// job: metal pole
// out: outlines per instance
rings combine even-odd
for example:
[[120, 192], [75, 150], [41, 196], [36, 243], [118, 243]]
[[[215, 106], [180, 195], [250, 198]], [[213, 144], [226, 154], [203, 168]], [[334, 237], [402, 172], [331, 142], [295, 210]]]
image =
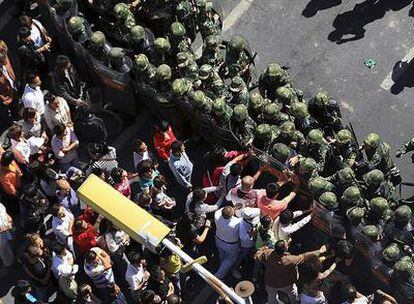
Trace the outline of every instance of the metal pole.
[[[193, 268], [209, 285], [215, 289], [218, 288], [222, 289], [225, 294], [226, 294], [234, 301], [238, 304], [246, 304], [246, 300], [236, 294], [236, 292], [225, 284], [206, 269], [198, 263], [194, 263]], [[193, 258], [192, 258], [172, 242], [165, 238], [160, 242], [170, 250], [179, 256], [184, 262], [189, 263], [193, 262]]]

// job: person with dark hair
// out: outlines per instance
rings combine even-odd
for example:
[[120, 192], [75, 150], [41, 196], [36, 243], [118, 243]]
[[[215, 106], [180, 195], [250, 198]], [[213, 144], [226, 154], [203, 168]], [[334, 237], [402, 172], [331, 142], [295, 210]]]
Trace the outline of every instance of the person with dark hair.
[[0, 52], [0, 121], [2, 122], [0, 125], [0, 134], [17, 118], [18, 114], [18, 101], [16, 97], [18, 88], [18, 82], [17, 84], [15, 73], [10, 61], [6, 52]]
[[188, 190], [191, 190], [192, 186], [192, 182], [193, 164], [186, 153], [184, 144], [180, 141], [176, 140], [171, 145], [171, 156], [169, 160], [169, 166], [175, 178], [179, 185]]
[[[7, 151], [0, 155], [0, 184], [3, 194], [7, 197], [3, 197], [4, 203], [7, 203], [9, 200], [11, 204], [17, 199], [20, 193], [23, 173], [14, 159], [14, 153], [11, 151]], [[16, 211], [17, 206], [13, 207]]]
[[150, 304], [161, 303], [161, 298], [152, 290], [148, 289], [143, 291], [140, 297], [140, 302], [138, 303], [145, 304]]
[[31, 38], [31, 33], [30, 28], [23, 26], [19, 27], [19, 38], [18, 43], [17, 50], [20, 60], [22, 66], [23, 80], [26, 75], [35, 72], [46, 72], [48, 68], [46, 60], [44, 53], [49, 51], [49, 44], [46, 44], [40, 47], [36, 47], [35, 43]]
[[88, 284], [86, 283], [82, 283], [78, 288], [76, 302], [74, 303], [79, 304], [92, 304], [101, 303], [101, 301], [97, 299], [93, 293], [92, 287]]
[[0, 260], [5, 267], [10, 267], [13, 265], [14, 259], [12, 248], [10, 242], [12, 240], [12, 236], [11, 231], [13, 227], [13, 219], [8, 213], [5, 206], [0, 202]]
[[30, 107], [35, 109], [41, 117], [45, 111], [45, 106], [44, 95], [41, 89], [42, 82], [39, 75], [35, 74], [29, 74], [27, 77], [27, 83], [24, 89], [22, 98], [23, 106], [26, 108]]
[[54, 131], [53, 129], [55, 135], [52, 138], [51, 142], [51, 146], [55, 155], [58, 160], [60, 169], [65, 173], [71, 166], [78, 167], [79, 165], [79, 160], [76, 148], [79, 146], [79, 141], [75, 133], [69, 128], [61, 124], [55, 126]]
[[57, 243], [53, 247], [53, 255], [52, 270], [55, 277], [58, 281], [59, 288], [65, 295], [71, 299], [75, 299], [78, 294], [78, 286], [75, 277], [79, 270], [79, 266], [75, 262], [74, 258], [72, 254], [66, 247], [67, 246]]
[[[281, 212], [279, 217], [274, 220], [273, 229], [274, 234], [276, 240], [284, 240], [289, 243], [291, 240], [290, 236], [310, 222], [312, 210], [298, 211], [291, 211], [290, 209], [286, 209]], [[295, 221], [298, 217], [302, 217], [302, 219]]]
[[342, 292], [346, 299], [347, 300], [341, 304], [367, 304], [372, 302], [368, 302], [368, 299], [363, 294], [359, 293], [353, 285], [349, 284], [345, 286], [344, 290], [342, 290]]
[[24, 280], [18, 280], [13, 288], [11, 294], [14, 299], [14, 303], [17, 304], [42, 304], [33, 293], [31, 284], [28, 281]]
[[174, 141], [176, 141], [176, 138], [169, 123], [165, 121], [161, 121], [156, 128], [154, 133], [153, 140], [155, 149], [159, 157], [165, 161], [168, 161], [170, 157], [171, 146]]
[[241, 161], [245, 159], [248, 155], [249, 154], [240, 154], [227, 163], [224, 167], [222, 172], [220, 176], [220, 180], [219, 184], [222, 188], [223, 193], [227, 194], [231, 189], [237, 186], [241, 186], [241, 173], [243, 168], [241, 164]]
[[20, 209], [23, 221], [23, 230], [27, 233], [38, 233], [42, 226], [49, 206], [49, 202], [45, 196], [38, 188], [36, 184], [28, 184], [25, 188], [20, 199]]
[[19, 163], [26, 165], [30, 163], [30, 157], [38, 153], [41, 148], [45, 143], [46, 137], [30, 137], [27, 141], [24, 137], [23, 130], [21, 125], [15, 123], [10, 126], [7, 133], [8, 137], [10, 138], [12, 149]]
[[181, 298], [176, 294], [170, 294], [172, 295], [168, 296], [166, 300], [167, 300], [167, 304], [178, 304], [182, 303]]
[[44, 114], [44, 118], [47, 126], [52, 132], [54, 128], [57, 124], [62, 124], [70, 128], [73, 128], [72, 116], [68, 105], [65, 99], [50, 93], [49, 93], [44, 97], [46, 104]]
[[74, 222], [74, 217], [72, 213], [68, 210], [62, 206], [56, 204], [51, 207], [51, 212], [53, 216], [52, 221], [52, 228], [55, 235], [57, 239], [61, 244], [68, 245], [69, 249], [73, 247], [68, 244], [70, 244], [72, 233], [72, 229]]
[[37, 49], [41, 48], [45, 51], [49, 51], [51, 46], [52, 40], [52, 39], [45, 28], [44, 27], [38, 20], [32, 18], [32, 17], [25, 15], [21, 15], [19, 19], [20, 26], [30, 29], [30, 38], [34, 43], [34, 44]]
[[149, 160], [143, 160], [138, 164], [137, 168], [137, 172], [139, 179], [138, 178], [138, 183], [142, 191], [147, 192], [147, 193], [150, 191], [154, 184], [154, 180], [158, 175], [159, 177], [159, 171], [154, 168]]
[[46, 133], [40, 119], [39, 114], [36, 110], [36, 109], [29, 107], [26, 108], [24, 108], [23, 113], [22, 129], [24, 138], [30, 141], [31, 136], [32, 137], [39, 138], [44, 138], [45, 143], [48, 139]]
[[147, 288], [149, 277], [150, 279], [150, 273], [147, 271], [146, 266], [147, 263], [140, 253], [136, 252], [129, 258], [130, 263], [129, 263], [125, 274], [125, 278], [131, 290], [131, 294], [134, 299], [138, 301], [141, 295], [143, 290]]
[[170, 210], [176, 206], [176, 200], [168, 195], [166, 192], [167, 190], [167, 182], [165, 177], [161, 175], [157, 175], [153, 180], [153, 186], [151, 189], [151, 193], [152, 197], [157, 209], [162, 213], [166, 212], [168, 215], [168, 210]]
[[84, 220], [78, 219], [74, 221], [73, 230], [73, 239], [79, 250], [81, 255], [85, 254], [92, 248], [97, 246], [97, 240], [98, 242], [100, 224], [104, 216], [99, 215], [95, 222], [93, 226]]
[[154, 158], [154, 157], [150, 151], [149, 151], [147, 146], [145, 142], [139, 139], [134, 139], [132, 143], [133, 158], [134, 168], [137, 168], [138, 164], [142, 161], [144, 160], [148, 160], [152, 165]]
[[89, 175], [94, 168], [99, 168], [105, 173], [109, 175], [111, 171], [118, 167], [117, 154], [116, 148], [109, 146], [105, 142], [98, 143], [93, 142], [88, 144], [88, 153], [90, 157], [91, 161], [86, 171], [86, 175]]
[[174, 287], [172, 283], [166, 275], [164, 270], [163, 270], [157, 265], [151, 269], [150, 274], [150, 278], [148, 284], [148, 289], [154, 290], [157, 295], [163, 300], [166, 300], [167, 297], [174, 293]]
[[128, 198], [131, 198], [131, 188], [129, 183], [128, 174], [126, 171], [118, 167], [117, 168], [113, 168], [110, 174], [113, 182], [113, 187], [119, 192]]

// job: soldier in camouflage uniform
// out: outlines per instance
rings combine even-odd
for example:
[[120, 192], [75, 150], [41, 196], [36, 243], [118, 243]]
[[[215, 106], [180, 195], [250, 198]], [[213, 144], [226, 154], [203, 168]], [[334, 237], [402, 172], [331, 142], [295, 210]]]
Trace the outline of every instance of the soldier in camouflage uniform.
[[288, 86], [292, 87], [292, 82], [288, 73], [277, 64], [272, 62], [267, 68], [265, 72], [260, 76], [259, 81], [259, 89], [262, 96], [271, 100], [274, 101], [276, 100], [277, 96], [276, 92], [279, 87]]
[[172, 72], [170, 67], [166, 64], [163, 64], [158, 67], [157, 67], [155, 76], [156, 82], [156, 88], [159, 93], [163, 94], [167, 94], [171, 92], [171, 84]]
[[203, 46], [202, 56], [198, 60], [199, 64], [208, 64], [212, 66], [218, 72], [224, 62], [224, 57], [222, 51], [225, 48], [222, 43], [221, 35], [209, 35], [205, 40]]
[[172, 47], [172, 53], [176, 54], [180, 52], [186, 52], [190, 53], [194, 55], [193, 51], [191, 47], [191, 41], [187, 36], [186, 30], [183, 24], [179, 22], [175, 22], [171, 24], [170, 29], [170, 40]]
[[299, 101], [295, 93], [291, 88], [282, 86], [276, 89], [275, 97], [278, 103], [282, 104], [282, 111], [285, 111], [290, 108], [293, 103], [299, 102]]
[[255, 128], [255, 122], [249, 117], [247, 108], [245, 105], [239, 104], [234, 107], [233, 114], [231, 120], [231, 130], [241, 146], [245, 147], [253, 142], [253, 131]]
[[212, 99], [222, 98], [220, 97], [227, 98], [228, 96], [228, 91], [227, 87], [216, 71], [214, 71], [213, 67], [207, 64], [205, 64], [200, 67], [199, 72], [199, 78], [201, 82], [200, 89], [204, 91], [206, 95]]
[[263, 113], [265, 102], [264, 98], [261, 96], [260, 92], [256, 91], [251, 93], [250, 92], [250, 96], [248, 110], [250, 116], [256, 123], [260, 123], [264, 122]]
[[342, 129], [336, 134], [335, 139], [332, 143], [331, 146], [330, 164], [336, 169], [340, 169], [346, 166], [353, 168], [359, 160], [359, 154], [358, 147], [353, 137], [351, 132], [347, 129]]
[[210, 98], [206, 96], [204, 92], [200, 90], [196, 91], [195, 91], [192, 98], [193, 100], [195, 116], [196, 121], [202, 121], [204, 122], [209, 121], [212, 108], [213, 104], [213, 102]]
[[222, 73], [223, 78], [232, 78], [236, 76], [241, 76], [245, 81], [249, 79], [249, 69], [251, 60], [250, 56], [246, 50], [247, 43], [244, 37], [236, 34], [229, 42], [226, 49], [226, 54], [224, 63], [222, 66], [223, 75]]
[[308, 112], [307, 105], [301, 102], [297, 102], [291, 105], [290, 113], [294, 118], [294, 122], [297, 129], [302, 132], [302, 133], [305, 137], [312, 129], [316, 129], [319, 128], [319, 124]]
[[372, 242], [373, 243], [368, 245], [370, 246], [367, 248], [369, 253], [372, 258], [370, 261], [372, 263], [371, 266], [374, 266], [377, 261], [374, 257], [378, 257], [382, 254], [383, 248], [383, 247], [381, 243], [382, 235], [380, 230], [377, 226], [373, 225], [367, 225], [363, 227], [362, 228], [362, 234]]
[[391, 154], [391, 150], [390, 146], [381, 139], [376, 133], [371, 133], [365, 138], [363, 148], [365, 151], [370, 169], [378, 169], [382, 171], [387, 179], [388, 179], [392, 182], [394, 186], [401, 182], [401, 178], [399, 169], [395, 165], [392, 159]]
[[171, 56], [171, 47], [170, 43], [167, 38], [159, 37], [154, 40], [155, 55], [151, 58], [149, 58], [151, 62], [155, 65], [168, 64], [174, 61], [172, 59]]
[[392, 276], [391, 281], [391, 285], [393, 294], [396, 298], [397, 303], [403, 303], [412, 302], [414, 299], [414, 264], [410, 257], [403, 257], [400, 261], [396, 262], [393, 268]]
[[178, 73], [179, 77], [183, 77], [186, 78], [191, 81], [196, 89], [200, 88], [201, 84], [201, 80], [199, 78], [199, 68], [197, 64], [193, 59], [193, 57], [190, 53], [186, 52], [182, 52], [177, 54], [177, 61]]
[[129, 57], [124, 54], [124, 50], [121, 48], [115, 47], [110, 50], [109, 55], [110, 63], [110, 67], [114, 70], [121, 73], [128, 73], [132, 68], [132, 61]]
[[321, 177], [314, 177], [309, 180], [308, 185], [309, 192], [311, 193], [314, 198], [314, 199], [318, 200], [320, 196], [321, 195], [325, 192], [331, 192], [334, 190], [335, 186], [331, 183], [325, 179]]
[[385, 225], [386, 220], [385, 215], [387, 214], [385, 210], [390, 209], [390, 207], [388, 202], [385, 198], [381, 197], [374, 197], [376, 198], [372, 198], [369, 202], [369, 212], [367, 218], [367, 222], [373, 225], [380, 227], [383, 229]]
[[264, 108], [263, 112], [264, 122], [269, 124], [272, 125], [279, 126], [283, 123], [290, 120], [290, 116], [285, 113], [280, 112], [280, 106], [278, 103], [270, 102], [265, 105]]
[[356, 186], [351, 186], [344, 190], [341, 198], [339, 202], [339, 209], [342, 215], [345, 215], [346, 211], [351, 208], [354, 207], [362, 207], [360, 208], [366, 207], [367, 203], [363, 197], [362, 197], [360, 189]]
[[286, 145], [282, 143], [275, 143], [272, 148], [271, 151], [271, 155], [276, 159], [285, 165], [285, 166], [290, 167], [289, 162], [288, 162], [291, 157], [294, 156], [294, 151]]
[[344, 168], [338, 171], [332, 175], [328, 177], [326, 177], [327, 180], [334, 184], [336, 189], [335, 191], [338, 195], [342, 195], [345, 190], [349, 187], [353, 186], [357, 187], [358, 185], [355, 177], [355, 173], [353, 171], [350, 167], [344, 167]]
[[241, 104], [248, 106], [249, 102], [250, 96], [248, 89], [245, 83], [241, 77], [240, 76], [236, 76], [232, 79], [229, 90], [230, 88], [231, 95], [229, 101], [229, 103], [234, 105]]
[[329, 147], [324, 138], [322, 132], [318, 129], [312, 129], [308, 134], [305, 141], [304, 145], [302, 145], [300, 150], [301, 154], [306, 156], [311, 157], [318, 163], [318, 172], [321, 173], [325, 170], [325, 166], [327, 158], [329, 151]]
[[326, 191], [320, 195], [318, 201], [328, 210], [336, 213], [338, 209], [338, 203], [336, 194], [330, 191]]
[[382, 257], [384, 264], [388, 266], [389, 268], [393, 268], [394, 264], [401, 259], [402, 255], [402, 253], [399, 247], [396, 243], [391, 243], [383, 250], [382, 255]]
[[188, 104], [191, 103], [190, 99], [192, 100], [194, 93], [191, 82], [188, 80], [184, 78], [178, 78], [173, 81], [172, 86], [172, 96], [175, 103], [184, 103]]
[[385, 228], [385, 233], [388, 240], [392, 242], [398, 241], [399, 242], [409, 246], [409, 247], [413, 248], [414, 242], [412, 222], [412, 212], [411, 208], [407, 205], [401, 205], [395, 210], [394, 215], [394, 221], [388, 223]]
[[148, 29], [144, 28], [145, 27], [138, 25], [134, 25], [131, 29], [129, 33], [129, 37], [130, 47], [136, 54], [144, 54], [150, 58], [155, 57], [156, 53], [154, 43], [154, 36], [152, 32]]
[[383, 197], [389, 200], [393, 205], [397, 205], [399, 201], [394, 187], [389, 181], [384, 178], [384, 174], [378, 169], [374, 169], [367, 173], [363, 176], [364, 184], [362, 188], [363, 193], [365, 198], [368, 199], [379, 196]]
[[197, 24], [197, 10], [193, 5], [191, 1], [187, 0], [180, 0], [176, 7], [175, 13], [178, 20], [185, 26], [186, 30], [186, 32], [191, 41], [194, 42], [195, 38], [196, 38]]
[[222, 24], [220, 18], [220, 17], [217, 13], [213, 11], [213, 3], [208, 0], [196, 0], [196, 4], [198, 9], [198, 18], [197, 18], [199, 30], [204, 41], [209, 35], [220, 35], [221, 33]]
[[89, 26], [87, 22], [83, 17], [78, 16], [74, 16], [68, 19], [68, 28], [74, 41], [76, 42], [83, 43], [89, 41], [91, 35], [91, 31]]
[[313, 158], [309, 157], [305, 158], [303, 158], [297, 163], [295, 167], [295, 171], [299, 177], [300, 176], [303, 180], [307, 181], [318, 176], [317, 167], [317, 163]]
[[134, 70], [135, 80], [138, 82], [144, 83], [148, 85], [153, 85], [154, 83], [156, 71], [156, 67], [149, 62], [148, 57], [144, 54], [140, 54], [135, 56], [134, 61]]
[[121, 2], [114, 6], [114, 13], [116, 20], [113, 29], [112, 29], [117, 40], [121, 41], [122, 43], [129, 44], [129, 34], [132, 28], [136, 25], [136, 21], [134, 16], [132, 12], [130, 11], [129, 6], [125, 3]]
[[89, 52], [92, 56], [98, 60], [103, 62], [105, 65], [109, 65], [109, 53], [111, 49], [109, 45], [106, 41], [105, 35], [100, 31], [97, 31], [92, 33], [90, 40], [89, 47]]
[[311, 116], [315, 118], [324, 129], [325, 133], [332, 135], [340, 130], [345, 128], [342, 122], [342, 116], [338, 102], [330, 98], [327, 92], [319, 92], [316, 96], [309, 101], [308, 106], [308, 110]]
[[[396, 157], [399, 158], [407, 153], [414, 151], [414, 138], [411, 139], [411, 140], [407, 142], [399, 149], [398, 149], [396, 153]], [[412, 160], [413, 164], [414, 162], [414, 152], [411, 156]]]
[[265, 152], [268, 152], [270, 148], [271, 147], [275, 137], [274, 131], [272, 129], [270, 125], [266, 124], [261, 124], [256, 127], [254, 134], [253, 146]]
[[218, 127], [222, 128], [223, 129], [229, 129], [230, 127], [230, 122], [233, 114], [233, 110], [232, 109], [226, 102], [224, 98], [217, 98], [213, 103], [212, 111], [212, 115]]
[[[350, 224], [354, 226], [350, 228], [355, 232], [359, 230], [358, 227], [361, 227], [362, 229], [362, 225], [364, 222], [365, 215], [367, 210], [361, 207], [350, 207], [346, 212], [346, 216]], [[351, 235], [353, 234], [351, 231]]]
[[295, 129], [295, 127], [294, 123], [290, 121], [285, 121], [287, 122], [282, 123], [279, 128], [279, 133], [276, 139], [275, 140], [276, 142], [283, 143], [287, 145], [293, 149], [298, 150], [305, 142], [305, 138], [301, 132]]

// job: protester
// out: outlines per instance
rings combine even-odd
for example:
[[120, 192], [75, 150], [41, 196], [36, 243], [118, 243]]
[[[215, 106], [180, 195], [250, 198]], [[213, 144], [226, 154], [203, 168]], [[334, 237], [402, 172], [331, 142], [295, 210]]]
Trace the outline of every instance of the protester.
[[177, 183], [182, 187], [190, 191], [192, 187], [192, 180], [193, 164], [186, 153], [184, 144], [180, 141], [174, 141], [171, 145], [171, 156], [169, 160], [169, 166], [176, 179]]

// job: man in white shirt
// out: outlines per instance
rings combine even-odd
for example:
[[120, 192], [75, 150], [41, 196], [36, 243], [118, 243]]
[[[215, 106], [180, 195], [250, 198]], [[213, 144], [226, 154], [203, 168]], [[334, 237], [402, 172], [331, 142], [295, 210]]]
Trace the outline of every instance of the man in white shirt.
[[72, 254], [63, 244], [57, 243], [53, 248], [53, 252], [52, 271], [54, 275], [58, 281], [60, 289], [64, 292], [65, 295], [72, 299], [76, 299], [78, 286], [75, 280], [75, 275], [79, 270], [79, 266], [76, 264], [74, 264], [74, 259]]
[[234, 264], [236, 262], [239, 251], [240, 246], [239, 237], [240, 219], [234, 216], [234, 208], [228, 206], [215, 211], [214, 218], [216, 226], [215, 244], [219, 252], [220, 261], [220, 265], [218, 269], [214, 275], [220, 279], [223, 279]]
[[62, 206], [54, 205], [51, 212], [53, 216], [52, 223], [52, 228], [55, 235], [58, 241], [62, 244], [68, 245], [72, 252], [72, 248], [68, 243], [68, 239], [72, 234], [72, 227], [74, 223], [74, 218], [73, 214]]
[[150, 273], [146, 269], [144, 265], [146, 262], [142, 258], [141, 253], [135, 253], [131, 258], [130, 263], [127, 268], [125, 275], [126, 280], [131, 289], [131, 293], [133, 298], [139, 300], [139, 296], [142, 291], [146, 289], [150, 275]]
[[[308, 223], [310, 222], [311, 218], [311, 210], [301, 211], [292, 211], [288, 209], [282, 211], [279, 217], [276, 218], [273, 225], [273, 230], [275, 237], [276, 241], [283, 240], [290, 241], [290, 235], [299, 230]], [[294, 223], [293, 224], [294, 219], [299, 218], [297, 217], [304, 216], [302, 219]]]
[[139, 139], [135, 139], [132, 144], [134, 169], [135, 168], [136, 169], [139, 163], [144, 160], [148, 160], [152, 165], [154, 158], [154, 157], [150, 151], [149, 151], [147, 146], [145, 142]]
[[45, 106], [44, 95], [40, 87], [42, 83], [39, 76], [34, 74], [28, 76], [28, 83], [26, 84], [22, 98], [22, 101], [25, 108], [30, 107], [36, 109], [39, 115], [39, 117], [44, 114], [45, 110]]
[[171, 148], [171, 154], [170, 158], [168, 162], [169, 166], [179, 185], [189, 190], [192, 188], [192, 182], [193, 164], [186, 153], [184, 144], [180, 141], [177, 140], [172, 143]]

